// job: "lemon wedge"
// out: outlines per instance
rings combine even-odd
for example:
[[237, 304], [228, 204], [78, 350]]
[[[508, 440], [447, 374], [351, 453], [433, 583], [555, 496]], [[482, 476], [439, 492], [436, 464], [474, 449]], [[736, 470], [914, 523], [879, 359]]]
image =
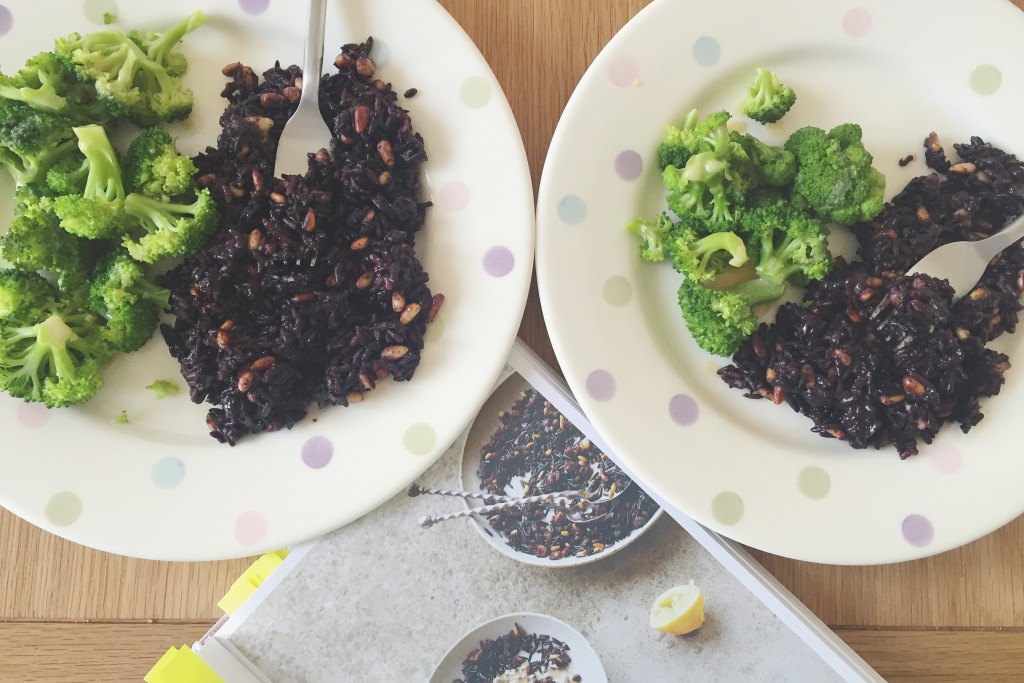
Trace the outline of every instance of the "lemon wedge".
[[690, 633], [701, 627], [705, 621], [704, 602], [704, 596], [692, 580], [688, 584], [680, 585], [671, 588], [660, 595], [653, 604], [650, 615], [650, 623], [652, 628], [665, 633], [681, 635]]

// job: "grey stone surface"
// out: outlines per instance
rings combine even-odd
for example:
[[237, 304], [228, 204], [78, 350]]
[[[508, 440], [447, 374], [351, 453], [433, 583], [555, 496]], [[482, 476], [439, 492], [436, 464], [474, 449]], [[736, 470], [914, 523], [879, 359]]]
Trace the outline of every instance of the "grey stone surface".
[[[424, 530], [416, 522], [423, 514], [440, 514], [462, 509], [459, 499], [401, 494], [355, 522], [323, 538], [231, 637], [231, 642], [274, 681], [302, 683], [350, 681], [361, 683], [425, 682], [448, 649], [473, 627], [505, 613], [529, 611], [551, 614], [577, 628], [596, 649], [611, 683], [689, 681], [832, 681], [840, 678], [737, 580], [666, 514], [628, 548], [590, 565], [573, 568], [531, 567], [507, 558], [488, 545], [467, 519], [449, 522]], [[665, 589], [694, 579], [706, 599], [706, 624], [690, 636], [668, 636], [650, 629], [647, 616], [654, 599]], [[419, 480], [422, 485], [451, 488], [456, 485], [461, 446], [459, 441]]]

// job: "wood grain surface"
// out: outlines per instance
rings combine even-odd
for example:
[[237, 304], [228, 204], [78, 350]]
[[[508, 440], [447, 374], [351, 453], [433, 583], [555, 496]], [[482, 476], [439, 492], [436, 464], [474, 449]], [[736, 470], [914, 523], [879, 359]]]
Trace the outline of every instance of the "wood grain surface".
[[[0, 682], [11, 683], [102, 681], [137, 681], [169, 646], [193, 642], [219, 615], [215, 602], [247, 565], [247, 560], [210, 563], [174, 563], [142, 561], [100, 553], [51, 536], [0, 509]], [[754, 551], [761, 562], [890, 681], [1024, 681], [1024, 517], [993, 534], [960, 549], [921, 561], [876, 567], [834, 567], [794, 561]], [[629, 18], [647, 4], [647, 0], [440, 0], [478, 45], [505, 90], [523, 136], [535, 185], [559, 114], [580, 77], [599, 50]], [[556, 366], [534, 289], [519, 334], [548, 362]], [[1024, 0], [1011, 1], [1024, 10]]]

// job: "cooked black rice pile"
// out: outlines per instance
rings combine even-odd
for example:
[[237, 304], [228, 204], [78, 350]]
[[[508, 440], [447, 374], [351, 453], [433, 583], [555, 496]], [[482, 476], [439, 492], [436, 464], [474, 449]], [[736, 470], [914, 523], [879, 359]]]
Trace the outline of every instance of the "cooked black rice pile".
[[413, 247], [428, 204], [418, 200], [420, 166], [426, 159], [423, 143], [390, 85], [374, 78], [374, 64], [368, 57], [372, 42], [344, 45], [335, 63], [338, 70], [321, 80], [320, 107], [334, 134], [330, 152], [310, 153], [309, 170], [303, 175], [272, 178], [277, 138], [300, 98], [300, 69], [275, 65], [259, 78], [250, 67], [235, 63], [223, 69], [229, 81], [222, 93], [229, 103], [220, 120], [222, 130], [216, 145], [196, 157], [199, 185], [209, 188], [220, 206], [221, 230], [208, 245], [165, 275], [175, 321], [161, 330], [189, 386], [192, 401], [213, 403], [206, 420], [212, 436], [231, 445], [246, 434], [290, 427], [305, 415], [309, 405], [349, 405], [389, 376], [398, 381], [411, 379], [420, 359], [425, 328], [444, 299], [432, 295]]
[[[505, 495], [513, 480], [522, 481], [523, 496], [586, 489], [596, 470], [602, 489], [623, 491], [613, 501], [593, 505], [586, 518], [594, 521], [579, 525], [561, 510], [553, 512], [549, 504], [539, 503], [503, 509], [487, 516], [490, 525], [509, 546], [521, 552], [554, 560], [572, 556], [583, 557], [602, 552], [647, 523], [658, 508], [657, 504], [575, 426], [534, 388], [528, 388], [513, 406], [500, 415], [500, 425], [480, 451], [481, 460], [477, 473], [483, 490], [496, 495]], [[568, 507], [574, 503], [569, 499], [558, 499]]]
[[861, 260], [848, 264], [840, 260], [831, 275], [808, 288], [801, 304], [783, 304], [773, 324], [763, 324], [718, 373], [730, 386], [745, 391], [745, 396], [783, 402], [812, 419], [814, 433], [843, 440], [855, 448], [894, 446], [902, 459], [917, 453], [919, 440], [929, 444], [945, 422], [956, 422], [966, 433], [983, 418], [979, 399], [998, 394], [1010, 364], [1007, 356], [985, 347], [990, 340], [1016, 329], [1024, 290], [1024, 248], [1018, 243], [1000, 253], [973, 291], [953, 305], [949, 283], [923, 275], [904, 275], [906, 270], [934, 248], [952, 241], [981, 239], [994, 233], [1024, 211], [1024, 163], [974, 136], [969, 143], [954, 145], [959, 160], [949, 161], [934, 132], [925, 141], [925, 160], [934, 173], [915, 178], [887, 204], [875, 221], [855, 226]]
[[[551, 671], [566, 669], [571, 662], [568, 645], [548, 635], [529, 633], [519, 624], [515, 624], [513, 629], [495, 639], [487, 639], [480, 642], [480, 646], [468, 654], [462, 665], [462, 678], [454, 679], [452, 683], [491, 683], [499, 676], [507, 671], [523, 668], [526, 674], [544, 674]], [[552, 676], [538, 678], [539, 683], [552, 683]], [[584, 679], [578, 673], [569, 680], [579, 683]]]

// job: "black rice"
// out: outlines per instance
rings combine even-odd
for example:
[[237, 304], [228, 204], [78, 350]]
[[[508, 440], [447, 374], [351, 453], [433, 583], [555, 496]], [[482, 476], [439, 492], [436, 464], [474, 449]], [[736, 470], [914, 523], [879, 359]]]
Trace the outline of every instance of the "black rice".
[[199, 184], [210, 189], [219, 204], [221, 227], [215, 239], [165, 276], [175, 321], [161, 329], [173, 356], [178, 359], [193, 401], [213, 403], [206, 420], [212, 436], [231, 445], [244, 434], [290, 427], [305, 415], [309, 404], [344, 405], [359, 401], [383, 379], [409, 380], [418, 366], [425, 328], [444, 298], [432, 295], [413, 246], [429, 204], [419, 201], [419, 167], [426, 158], [423, 143], [390, 85], [374, 78], [370, 41], [343, 46], [335, 63], [339, 70], [321, 80], [321, 109], [334, 134], [330, 152], [310, 153], [307, 174], [274, 178], [272, 172], [280, 129], [298, 104], [300, 69], [275, 65], [258, 78], [251, 68], [236, 63], [223, 69], [231, 79], [221, 94], [228, 100], [217, 145], [196, 157]]
[[995, 258], [976, 287], [955, 305], [947, 281], [904, 272], [931, 250], [950, 241], [983, 239], [1002, 228], [1008, 221], [1024, 212], [1024, 163], [976, 137], [966, 144], [954, 145], [960, 160], [950, 162], [933, 132], [925, 141], [925, 162], [936, 172], [913, 179], [871, 222], [855, 226], [861, 261], [848, 264], [839, 259], [833, 273], [808, 288], [801, 303], [781, 305], [774, 324], [763, 324], [718, 373], [730, 386], [746, 391], [745, 396], [783, 402], [812, 419], [816, 434], [844, 440], [854, 448], [894, 446], [902, 459], [917, 453], [919, 440], [929, 444], [945, 422], [957, 422], [965, 433], [982, 419], [980, 399], [998, 394], [1010, 363], [1008, 357], [985, 346], [998, 335], [1016, 330], [1024, 287], [1024, 247], [1018, 242]]
[[[527, 675], [541, 675], [537, 683], [551, 683], [553, 678], [542, 674], [567, 669], [571, 661], [568, 644], [546, 634], [529, 633], [516, 623], [513, 629], [495, 639], [486, 639], [480, 642], [480, 646], [469, 653], [462, 664], [462, 679], [455, 679], [452, 683], [491, 683], [504, 673], [520, 669]], [[581, 683], [583, 679], [578, 674], [569, 679], [576, 683]]]

